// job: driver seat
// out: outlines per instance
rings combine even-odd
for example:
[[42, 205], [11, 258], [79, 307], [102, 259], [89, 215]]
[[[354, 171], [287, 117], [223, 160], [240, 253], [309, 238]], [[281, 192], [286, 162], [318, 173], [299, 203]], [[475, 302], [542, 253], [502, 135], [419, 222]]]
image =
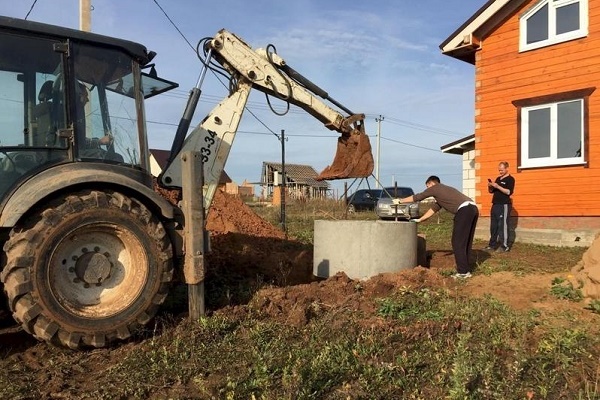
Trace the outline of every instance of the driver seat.
[[44, 83], [40, 89], [38, 96], [39, 104], [36, 105], [33, 110], [33, 146], [46, 146], [48, 137], [54, 135], [52, 120], [52, 109], [53, 81], [49, 80]]

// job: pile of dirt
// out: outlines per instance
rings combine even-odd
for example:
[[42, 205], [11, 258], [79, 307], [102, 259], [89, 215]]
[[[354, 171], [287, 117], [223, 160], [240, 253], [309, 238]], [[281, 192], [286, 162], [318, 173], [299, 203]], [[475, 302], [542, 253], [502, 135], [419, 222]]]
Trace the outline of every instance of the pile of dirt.
[[[267, 282], [277, 285], [293, 285], [312, 281], [312, 247], [287, 238], [284, 232], [259, 216], [237, 196], [228, 194], [221, 190], [216, 190], [207, 216], [206, 227], [210, 235], [210, 253], [206, 256], [207, 280], [226, 282], [249, 280]], [[180, 190], [169, 190], [158, 187], [155, 182], [155, 190], [173, 204], [177, 204], [181, 197]]]
[[[214, 236], [230, 233], [237, 233], [261, 237], [268, 237], [280, 239], [286, 238], [284, 232], [278, 229], [260, 217], [237, 196], [230, 195], [219, 189], [215, 191], [211, 206], [207, 218], [207, 230]], [[154, 190], [170, 202], [176, 206], [181, 199], [181, 190], [173, 189], [166, 189], [158, 186], [156, 180], [154, 180]]]
[[[342, 310], [358, 310], [369, 316], [375, 315], [375, 309], [378, 305], [377, 299], [390, 296], [400, 288], [405, 287], [415, 290], [426, 287], [445, 287], [450, 282], [439, 274], [422, 267], [418, 267], [393, 273], [382, 273], [363, 281], [350, 279], [347, 275], [341, 272], [325, 280], [280, 288], [273, 287], [260, 289], [252, 300], [251, 308], [245, 305], [222, 308], [219, 312], [228, 315], [242, 315], [251, 311], [254, 316], [295, 326], [302, 327], [309, 323], [312, 319], [335, 310], [342, 312], [332, 314], [339, 315], [340, 323], [344, 323], [345, 315]], [[367, 326], [378, 323], [376, 317], [366, 319], [361, 322]]]
[[214, 237], [230, 233], [236, 233], [266, 238], [285, 239], [285, 233], [260, 217], [248, 206], [239, 197], [227, 194], [221, 190], [217, 190], [213, 198], [212, 204], [209, 211], [207, 221], [207, 229], [211, 234]]
[[582, 294], [585, 298], [586, 303], [588, 303], [592, 300], [596, 299], [600, 299], [600, 235], [592, 243], [583, 255], [582, 259], [572, 269], [570, 279], [571, 283], [577, 288], [581, 287]]

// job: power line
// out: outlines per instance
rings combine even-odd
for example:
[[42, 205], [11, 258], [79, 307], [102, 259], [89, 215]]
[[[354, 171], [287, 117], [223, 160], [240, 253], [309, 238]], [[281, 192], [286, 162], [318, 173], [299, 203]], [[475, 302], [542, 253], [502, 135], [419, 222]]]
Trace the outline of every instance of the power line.
[[[461, 136], [461, 134], [454, 132], [429, 126], [410, 122], [394, 118], [388, 118], [387, 121], [393, 124], [408, 127], [415, 129], [446, 136]], [[153, 1], [193, 51], [197, 54], [196, 50], [175, 23], [161, 6], [157, 0], [153, 0]], [[278, 138], [280, 137], [268, 126], [252, 111], [245, 105], [245, 108], [259, 123], [267, 129], [269, 133], [259, 132], [246, 132], [252, 134], [271, 134]], [[412, 144], [392, 139], [381, 137], [382, 139], [404, 145], [431, 151], [439, 152], [440, 150]], [[205, 95], [205, 100], [203, 101], [219, 103], [221, 99], [215, 96]], [[323, 137], [329, 137], [331, 136], [319, 135], [299, 135], [289, 134], [286, 136]], [[158, 122], [156, 121], [146, 121], [150, 123], [173, 126], [178, 126], [175, 124]], [[171, 95], [171, 97], [180, 98], [185, 97], [184, 95], [176, 92]], [[217, 78], [222, 85], [228, 87], [221, 81], [217, 75]], [[295, 112], [300, 114], [301, 110], [294, 110]], [[258, 108], [264, 105], [254, 105]], [[211, 97], [215, 97], [215, 99], [211, 101]], [[35, 5], [36, 0], [35, 0], [33, 5]]]
[[422, 146], [412, 144], [396, 140], [383, 137], [381, 138], [383, 139], [392, 142], [405, 145], [408, 146], [422, 149], [430, 151], [438, 152], [438, 153], [442, 150], [430, 148]]
[[[197, 54], [196, 50], [191, 44], [182, 32], [173, 21], [166, 12], [160, 5], [157, 0], [153, 0], [169, 21], [175, 28], [183, 38], [193, 51]], [[250, 110], [245, 106], [244, 108], [262, 125], [272, 134], [279, 139], [279, 136]], [[227, 87], [219, 78], [217, 75], [218, 80], [223, 86]], [[215, 76], [216, 76], [215, 72], [211, 70]]]
[[24, 19], [27, 20], [27, 19], [34, 8], [37, 2], [37, 0], [34, 0], [30, 8], [30, 9], [26, 15]]
[[195, 54], [196, 50], [192, 44], [190, 43], [186, 37], [165, 11], [158, 2], [157, 0], [153, 0], [154, 2], [173, 26], [182, 37], [185, 41], [190, 47]]
[[445, 136], [460, 137], [464, 136], [464, 133], [460, 133], [443, 129], [425, 125], [411, 122], [390, 117], [387, 121], [392, 124], [402, 126], [409, 127], [414, 129], [428, 132]]

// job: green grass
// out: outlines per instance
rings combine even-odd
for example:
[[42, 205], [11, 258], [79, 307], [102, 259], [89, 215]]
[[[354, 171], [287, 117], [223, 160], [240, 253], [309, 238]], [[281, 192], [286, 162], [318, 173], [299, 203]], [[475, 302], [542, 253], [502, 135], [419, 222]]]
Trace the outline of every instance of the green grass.
[[[118, 348], [119, 356], [111, 363], [86, 373], [90, 381], [84, 390], [79, 380], [65, 382], [62, 393], [64, 397], [81, 399], [148, 398], [160, 392], [159, 398], [242, 399], [526, 399], [526, 392], [535, 392], [535, 398], [596, 399], [600, 396], [597, 386], [598, 338], [579, 327], [562, 328], [552, 325], [539, 314], [515, 312], [493, 298], [467, 299], [441, 289], [412, 289], [404, 286], [391, 296], [380, 299], [374, 316], [345, 308], [336, 308], [300, 328], [256, 318], [249, 314], [243, 318], [232, 318], [220, 315], [175, 325], [172, 321], [161, 321], [169, 326], [134, 347]], [[41, 393], [33, 371], [18, 367], [16, 358], [7, 369], [5, 362], [0, 373], [0, 393], [5, 398], [39, 398]], [[51, 368], [50, 373], [71, 377], [89, 369], [83, 354], [55, 351], [49, 359], [39, 361]], [[362, 324], [367, 316], [378, 323]]]

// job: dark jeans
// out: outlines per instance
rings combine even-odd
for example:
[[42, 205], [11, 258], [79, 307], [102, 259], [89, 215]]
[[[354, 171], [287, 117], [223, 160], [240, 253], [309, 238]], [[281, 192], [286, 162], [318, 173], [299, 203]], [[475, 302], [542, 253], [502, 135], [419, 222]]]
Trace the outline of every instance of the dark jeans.
[[475, 230], [479, 214], [477, 206], [473, 205], [468, 205], [459, 209], [455, 215], [454, 220], [452, 236], [452, 246], [456, 262], [457, 272], [461, 274], [467, 273], [471, 270], [469, 262]]
[[490, 235], [489, 246], [494, 248], [499, 245], [505, 248], [509, 248], [509, 228], [508, 223], [511, 211], [511, 204], [493, 204], [491, 209], [490, 224]]

